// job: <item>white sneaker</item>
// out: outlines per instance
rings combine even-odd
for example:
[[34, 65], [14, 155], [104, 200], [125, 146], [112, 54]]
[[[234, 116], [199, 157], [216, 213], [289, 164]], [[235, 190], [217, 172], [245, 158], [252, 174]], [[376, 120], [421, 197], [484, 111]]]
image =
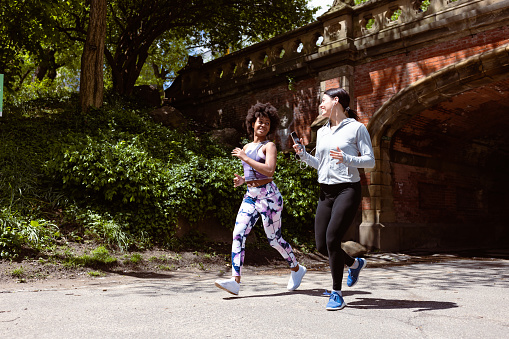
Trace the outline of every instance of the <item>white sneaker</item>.
[[240, 288], [240, 284], [236, 282], [234, 278], [229, 278], [231, 279], [224, 279], [216, 280], [215, 283], [216, 286], [234, 295], [238, 295]]
[[307, 271], [306, 267], [299, 265], [299, 270], [297, 271], [291, 271], [291, 275], [288, 283], [287, 288], [290, 292], [296, 289], [300, 286], [302, 279]]

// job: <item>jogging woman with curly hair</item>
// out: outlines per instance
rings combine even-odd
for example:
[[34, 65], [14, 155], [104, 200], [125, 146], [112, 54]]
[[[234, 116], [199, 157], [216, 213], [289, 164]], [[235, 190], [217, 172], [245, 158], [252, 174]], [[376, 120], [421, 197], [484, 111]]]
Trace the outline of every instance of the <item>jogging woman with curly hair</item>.
[[246, 125], [248, 133], [253, 136], [253, 142], [247, 144], [242, 148], [236, 148], [232, 151], [232, 155], [240, 159], [244, 169], [244, 177], [236, 174], [233, 180], [235, 188], [246, 183], [247, 189], [238, 213], [233, 233], [232, 252], [232, 279], [216, 280], [215, 285], [220, 288], [232, 294], [237, 295], [240, 289], [241, 270], [244, 262], [246, 238], [257, 221], [261, 217], [264, 229], [271, 246], [277, 250], [288, 263], [291, 271], [287, 289], [291, 291], [298, 288], [306, 271], [305, 267], [299, 264], [290, 245], [282, 238], [281, 229], [281, 214], [283, 207], [283, 199], [276, 185], [273, 181], [273, 176], [275, 172], [277, 157], [276, 145], [266, 137], [275, 132], [279, 124], [279, 119], [276, 108], [269, 103], [256, 103], [248, 112], [246, 119]]

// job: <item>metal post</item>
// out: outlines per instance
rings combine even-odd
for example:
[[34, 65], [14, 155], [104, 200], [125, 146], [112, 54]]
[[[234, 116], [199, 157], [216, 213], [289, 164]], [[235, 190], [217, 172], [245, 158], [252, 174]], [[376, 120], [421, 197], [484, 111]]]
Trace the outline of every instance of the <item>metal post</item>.
[[0, 117], [2, 117], [3, 101], [3, 85], [4, 75], [2, 74], [0, 74]]

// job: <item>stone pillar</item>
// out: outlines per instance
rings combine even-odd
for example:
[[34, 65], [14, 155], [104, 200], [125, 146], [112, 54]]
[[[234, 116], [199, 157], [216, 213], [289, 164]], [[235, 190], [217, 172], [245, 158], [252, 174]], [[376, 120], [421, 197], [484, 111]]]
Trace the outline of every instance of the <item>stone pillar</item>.
[[390, 146], [390, 136], [384, 136], [381, 141], [373, 140], [373, 147], [376, 163], [375, 168], [365, 170], [366, 175], [369, 175], [370, 182], [367, 194], [362, 197], [368, 196], [367, 201], [364, 205], [362, 223], [359, 228], [359, 242], [370, 249], [398, 250], [400, 241], [398, 229], [391, 227], [396, 220], [394, 209], [393, 199], [391, 169], [389, 154]]

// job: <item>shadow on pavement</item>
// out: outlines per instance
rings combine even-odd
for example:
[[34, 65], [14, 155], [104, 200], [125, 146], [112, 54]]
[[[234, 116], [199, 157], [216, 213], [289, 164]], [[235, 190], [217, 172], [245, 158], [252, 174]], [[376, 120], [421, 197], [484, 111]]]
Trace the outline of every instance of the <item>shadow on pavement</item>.
[[399, 300], [384, 299], [376, 298], [358, 298], [358, 301], [352, 301], [348, 302], [348, 307], [360, 309], [413, 309], [415, 308], [414, 312], [448, 309], [459, 307], [456, 303], [452, 302], [432, 301]]
[[[292, 295], [306, 295], [316, 297], [327, 297], [324, 293], [325, 289], [301, 289], [293, 291], [288, 291], [276, 293], [256, 294], [251, 295], [227, 296], [222, 299], [231, 300], [247, 298], [261, 298], [272, 297]], [[347, 292], [343, 292], [344, 296], [356, 294], [371, 294], [370, 292], [356, 291], [349, 291]]]
[[122, 276], [126, 276], [138, 278], [143, 279], [169, 279], [174, 278], [174, 274], [168, 274], [153, 272], [140, 272], [130, 271], [124, 272], [109, 270], [105, 270], [106, 272], [117, 275]]

